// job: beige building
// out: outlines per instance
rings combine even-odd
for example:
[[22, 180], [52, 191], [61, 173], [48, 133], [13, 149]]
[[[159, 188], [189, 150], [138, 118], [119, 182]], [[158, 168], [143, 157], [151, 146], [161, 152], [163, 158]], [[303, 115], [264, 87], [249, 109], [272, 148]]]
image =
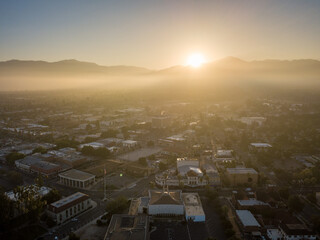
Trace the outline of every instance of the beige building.
[[95, 181], [95, 175], [77, 170], [76, 169], [73, 169], [69, 170], [59, 174], [59, 182], [64, 185], [77, 188], [87, 188], [91, 186]]
[[231, 185], [252, 184], [256, 184], [258, 181], [258, 173], [255, 169], [251, 168], [227, 168], [226, 171], [226, 176], [230, 182]]
[[92, 207], [92, 203], [90, 197], [86, 194], [78, 192], [67, 197], [55, 202], [48, 205], [47, 210], [48, 215], [58, 224], [62, 223], [70, 219]]

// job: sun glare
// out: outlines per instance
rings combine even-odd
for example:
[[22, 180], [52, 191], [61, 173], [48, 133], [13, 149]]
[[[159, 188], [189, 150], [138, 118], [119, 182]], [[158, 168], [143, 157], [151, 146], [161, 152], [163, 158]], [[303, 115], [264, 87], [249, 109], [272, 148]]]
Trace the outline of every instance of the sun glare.
[[205, 59], [203, 55], [199, 53], [195, 53], [197, 54], [193, 54], [188, 57], [187, 61], [187, 65], [192, 67], [196, 68], [200, 67], [204, 62], [205, 64]]

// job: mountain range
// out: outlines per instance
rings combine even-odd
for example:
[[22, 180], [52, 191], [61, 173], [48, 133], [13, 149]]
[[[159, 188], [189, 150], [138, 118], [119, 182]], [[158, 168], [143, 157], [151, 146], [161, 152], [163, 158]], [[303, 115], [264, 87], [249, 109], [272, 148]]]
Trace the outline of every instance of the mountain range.
[[246, 61], [232, 57], [228, 57], [219, 60], [207, 63], [200, 67], [195, 69], [188, 66], [174, 66], [169, 68], [158, 70], [152, 70], [145, 68], [130, 66], [103, 66], [93, 63], [74, 60], [66, 60], [55, 62], [13, 60], [0, 62], [0, 90], [4, 91], [11, 90], [32, 90], [55, 89], [74, 88], [104, 86], [109, 88], [118, 87], [134, 87], [154, 84], [179, 83], [184, 82], [207, 85], [212, 85], [212, 83], [227, 84], [232, 84], [240, 80], [247, 82], [264, 82], [280, 84], [288, 84], [298, 86], [307, 86], [311, 87], [320, 85], [320, 61], [311, 59], [291, 60], [278, 60]]

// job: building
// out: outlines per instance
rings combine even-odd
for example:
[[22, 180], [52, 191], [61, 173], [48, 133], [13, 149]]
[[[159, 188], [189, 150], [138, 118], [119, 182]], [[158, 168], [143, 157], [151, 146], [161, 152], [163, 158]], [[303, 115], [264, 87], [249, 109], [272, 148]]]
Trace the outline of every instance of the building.
[[149, 220], [148, 216], [144, 215], [137, 215], [135, 216], [123, 214], [113, 214], [107, 230], [104, 240], [150, 240], [149, 229]]
[[270, 240], [282, 240], [282, 235], [280, 231], [278, 230], [280, 229], [275, 228], [273, 229], [267, 229], [267, 235]]
[[18, 160], [15, 161], [15, 164], [17, 168], [21, 170], [26, 172], [30, 172], [30, 169], [31, 165], [32, 165], [40, 161], [42, 161], [40, 160], [42, 159], [37, 156], [32, 155], [30, 156], [26, 156], [25, 158]]
[[260, 127], [266, 120], [266, 118], [264, 117], [244, 117], [240, 118], [240, 120], [241, 122], [246, 124], [248, 125], [252, 125], [254, 123], [258, 124]]
[[232, 185], [251, 184], [256, 184], [258, 181], [258, 174], [256, 170], [252, 168], [246, 168], [239, 167], [235, 168], [227, 168], [226, 171], [226, 176]]
[[183, 166], [190, 166], [199, 167], [199, 160], [194, 158], [190, 158], [185, 157], [181, 158], [177, 158], [177, 168], [179, 168]]
[[215, 166], [208, 164], [204, 164], [202, 167], [203, 171], [204, 171], [206, 176], [208, 177], [210, 187], [211, 186], [220, 186], [221, 182], [220, 175]]
[[158, 117], [153, 117], [152, 120], [152, 127], [155, 128], [165, 128], [169, 126], [171, 122], [171, 119], [169, 117], [165, 116], [160, 116]]
[[90, 187], [95, 181], [95, 175], [89, 173], [83, 172], [79, 170], [73, 169], [66, 171], [59, 174], [59, 183], [60, 183], [67, 186], [78, 188], [82, 188], [84, 189]]
[[132, 149], [138, 146], [138, 142], [133, 140], [126, 140], [122, 141], [122, 146], [125, 148]]
[[216, 152], [215, 157], [217, 160], [233, 160], [233, 150], [217, 150], [217, 154]]
[[250, 143], [249, 148], [250, 151], [255, 152], [264, 152], [269, 151], [272, 147], [273, 146], [267, 143]]
[[279, 230], [282, 236], [282, 239], [287, 240], [316, 240], [317, 238], [316, 234], [305, 227], [305, 225], [301, 224], [290, 224], [280, 223], [279, 226]]
[[210, 180], [209, 175], [212, 176], [211, 180], [216, 183], [220, 183], [220, 179], [221, 178], [217, 179], [218, 172], [214, 173], [209, 171], [207, 176], [199, 167], [199, 161], [196, 159], [181, 158], [177, 158], [177, 169], [170, 169], [162, 173], [156, 174], [155, 179], [156, 184], [160, 186], [165, 186], [163, 185], [178, 187], [188, 186], [189, 187], [199, 187], [208, 185]]
[[95, 149], [101, 148], [105, 147], [104, 144], [97, 142], [93, 142], [89, 143], [81, 144], [79, 146], [79, 149], [82, 149], [84, 147], [91, 147]]
[[250, 211], [246, 210], [236, 210], [236, 216], [241, 229], [245, 233], [250, 233], [254, 232], [259, 231], [261, 226], [255, 218]]
[[92, 207], [92, 203], [90, 197], [86, 194], [79, 192], [77, 192], [67, 197], [57, 201], [47, 206], [47, 214], [58, 224], [60, 224], [66, 221], [87, 210]]
[[171, 216], [184, 215], [184, 206], [182, 201], [182, 197], [181, 190], [170, 191], [168, 190], [149, 190], [149, 196], [148, 213], [149, 215], [164, 216]]
[[[36, 195], [42, 197], [48, 194], [51, 190], [51, 188], [43, 186], [39, 187], [38, 185], [34, 184], [35, 185], [25, 186], [23, 187], [23, 191], [31, 191], [36, 193]], [[19, 193], [14, 193], [14, 191], [7, 191], [9, 192], [5, 192], [5, 194], [10, 200], [15, 201], [17, 200], [19, 196], [16, 195]]]
[[45, 161], [40, 161], [35, 163], [30, 166], [30, 171], [33, 172], [40, 174], [44, 176], [50, 177], [52, 176], [56, 176], [62, 169], [62, 167], [60, 165], [52, 163]]
[[202, 207], [201, 201], [199, 196], [198, 193], [183, 193], [182, 196], [185, 209], [185, 217], [187, 221], [200, 222], [205, 222], [205, 215], [204, 211]]
[[249, 210], [255, 208], [253, 209], [258, 209], [267, 208], [271, 206], [267, 203], [254, 199], [248, 199], [246, 200], [238, 200], [236, 201], [236, 205], [237, 209], [245, 210]]

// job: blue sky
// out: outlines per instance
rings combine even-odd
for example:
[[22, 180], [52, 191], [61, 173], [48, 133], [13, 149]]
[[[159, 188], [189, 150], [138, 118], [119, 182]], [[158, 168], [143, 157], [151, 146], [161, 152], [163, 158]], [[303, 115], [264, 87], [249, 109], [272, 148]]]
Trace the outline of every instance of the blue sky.
[[219, 0], [107, 0], [101, 1], [76, 0], [56, 0], [52, 1], [40, 0], [0, 0], [0, 60], [21, 59], [56, 61], [64, 59], [75, 59], [94, 62], [104, 65], [133, 65], [151, 68], [161, 68], [184, 63], [188, 56], [194, 52], [202, 52], [209, 61], [228, 56], [234, 56], [248, 60], [261, 59], [288, 59], [307, 58], [320, 59], [320, 0]]

